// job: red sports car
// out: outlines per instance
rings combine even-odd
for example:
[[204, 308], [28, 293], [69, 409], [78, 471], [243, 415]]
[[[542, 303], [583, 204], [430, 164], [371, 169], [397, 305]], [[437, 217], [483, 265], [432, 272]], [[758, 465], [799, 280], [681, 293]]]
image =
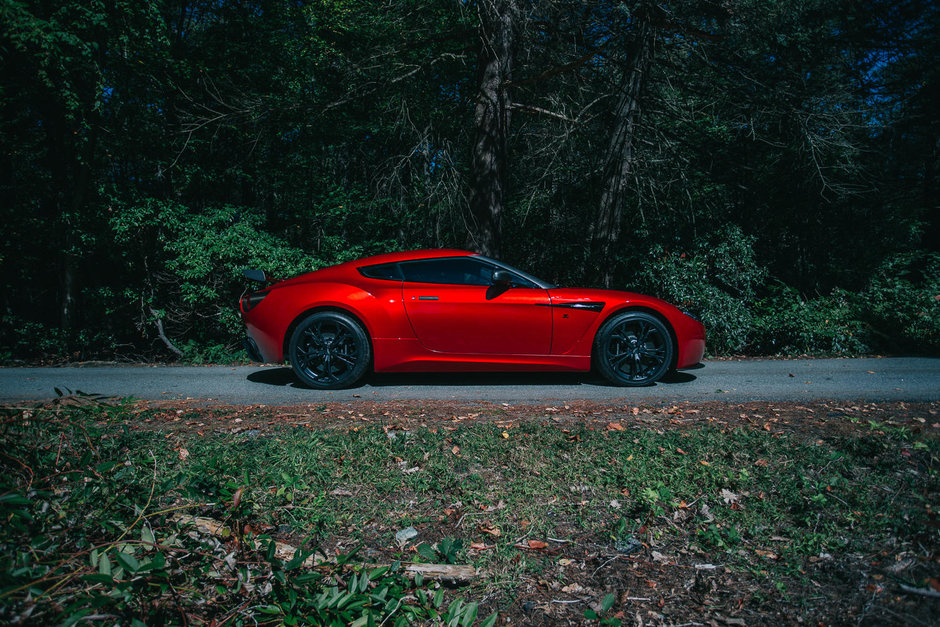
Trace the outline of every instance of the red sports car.
[[629, 292], [557, 287], [493, 259], [460, 250], [421, 250], [380, 255], [329, 267], [283, 281], [271, 281], [260, 270], [244, 270], [247, 278], [265, 283], [264, 289], [244, 293], [239, 304], [249, 335], [245, 345], [254, 360], [268, 362], [289, 361], [299, 380], [315, 389], [335, 389], [356, 385], [371, 368], [376, 372], [462, 371], [588, 371], [593, 367], [614, 384], [625, 386], [651, 385], [669, 371], [693, 366], [702, 359], [705, 342], [704, 326], [694, 317], [659, 299]]

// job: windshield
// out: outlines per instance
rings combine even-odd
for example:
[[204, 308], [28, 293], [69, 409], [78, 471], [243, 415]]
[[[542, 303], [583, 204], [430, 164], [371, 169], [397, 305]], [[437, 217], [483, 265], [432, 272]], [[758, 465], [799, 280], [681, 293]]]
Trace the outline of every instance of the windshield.
[[545, 281], [502, 262], [491, 259], [482, 255], [477, 255], [477, 257], [512, 273], [533, 284], [534, 287], [538, 287], [544, 289], [550, 289], [558, 287], [558, 286]]

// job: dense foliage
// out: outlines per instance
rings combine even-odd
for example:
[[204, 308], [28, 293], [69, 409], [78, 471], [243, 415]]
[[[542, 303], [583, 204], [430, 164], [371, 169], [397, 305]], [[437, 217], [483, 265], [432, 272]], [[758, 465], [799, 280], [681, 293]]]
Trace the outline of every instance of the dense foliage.
[[111, 1], [0, 0], [0, 143], [0, 222], [3, 230], [0, 359], [154, 357], [215, 360], [233, 357], [240, 333], [235, 302], [242, 288], [238, 270], [251, 265], [284, 276], [371, 253], [420, 247], [453, 246], [483, 250], [558, 283], [618, 287], [651, 292], [698, 311], [709, 326], [712, 353], [937, 351], [940, 346], [938, 175], [938, 7], [927, 0], [830, 1], [690, 0], [599, 2], [496, 0], [374, 3], [361, 0], [197, 0]]

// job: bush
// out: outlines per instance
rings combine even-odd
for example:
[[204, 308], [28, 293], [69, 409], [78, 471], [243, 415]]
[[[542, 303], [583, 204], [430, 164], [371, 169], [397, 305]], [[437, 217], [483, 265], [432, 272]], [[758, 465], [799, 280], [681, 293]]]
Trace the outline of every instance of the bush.
[[[265, 230], [263, 217], [249, 208], [226, 205], [194, 211], [176, 203], [148, 199], [115, 213], [111, 225], [116, 243], [129, 249], [127, 264], [138, 268], [140, 280], [126, 290], [124, 296], [128, 307], [137, 307], [141, 310], [139, 328], [145, 337], [154, 338], [157, 319], [161, 321], [167, 336], [183, 354], [182, 360], [197, 363], [220, 360], [230, 362], [235, 359], [243, 329], [237, 310], [237, 298], [246, 284], [240, 270], [248, 267], [259, 268], [277, 277], [288, 277], [333, 263], [335, 256], [354, 253], [330, 249], [326, 258], [313, 256], [287, 243], [284, 239]], [[141, 246], [128, 246], [139, 241]]]
[[771, 294], [758, 303], [749, 351], [761, 354], [823, 354], [834, 355], [865, 353], [869, 349], [864, 340], [866, 333], [865, 326], [857, 317], [856, 295], [836, 288], [829, 296], [808, 300], [802, 298], [797, 291], [781, 284]]
[[757, 263], [753, 249], [754, 237], [746, 235], [736, 225], [729, 225], [698, 245], [693, 252], [670, 252], [658, 245], [653, 247], [649, 254], [651, 260], [644, 264], [639, 279], [643, 289], [672, 302], [681, 309], [688, 310], [699, 316], [707, 328], [709, 353], [741, 352], [748, 344], [750, 331], [754, 325], [754, 310], [757, 290], [764, 280], [767, 271]]
[[940, 253], [909, 252], [893, 256], [884, 262], [875, 273], [867, 287], [859, 296], [858, 318], [870, 324], [870, 331], [881, 348], [891, 352], [910, 351], [936, 353], [940, 348]]

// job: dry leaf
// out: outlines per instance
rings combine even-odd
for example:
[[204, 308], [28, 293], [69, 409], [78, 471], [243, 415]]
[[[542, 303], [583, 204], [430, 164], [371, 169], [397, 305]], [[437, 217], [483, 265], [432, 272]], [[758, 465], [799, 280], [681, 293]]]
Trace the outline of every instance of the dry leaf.
[[479, 528], [480, 531], [486, 533], [495, 537], [498, 537], [502, 534], [498, 527], [489, 527], [484, 525], [480, 525]]
[[618, 422], [612, 422], [607, 425], [607, 430], [616, 431], [623, 431], [624, 427]]
[[720, 495], [724, 502], [730, 504], [737, 503], [740, 499], [740, 495], [737, 494], [727, 489], [722, 489]]

